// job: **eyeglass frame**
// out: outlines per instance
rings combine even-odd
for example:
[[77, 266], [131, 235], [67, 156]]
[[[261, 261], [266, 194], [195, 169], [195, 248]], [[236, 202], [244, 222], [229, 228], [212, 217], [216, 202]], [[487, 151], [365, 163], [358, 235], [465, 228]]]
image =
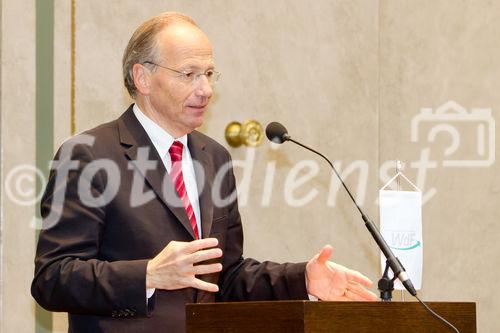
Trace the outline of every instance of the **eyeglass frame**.
[[[185, 71], [180, 71], [175, 69], [160, 65], [154, 62], [150, 61], [145, 61], [141, 64], [148, 64], [152, 65], [169, 70], [178, 74], [179, 74], [177, 77], [183, 78], [184, 82], [192, 84], [194, 84], [199, 81], [199, 80], [201, 76], [205, 76], [206, 77], [209, 84], [212, 85], [216, 84], [220, 78], [221, 74], [221, 73], [212, 69], [207, 70], [203, 73], [197, 73]], [[213, 71], [213, 79], [212, 79], [207, 76], [209, 71]], [[189, 75], [194, 75], [194, 78], [192, 79], [189, 78]], [[213, 80], [212, 82], [210, 81]]]

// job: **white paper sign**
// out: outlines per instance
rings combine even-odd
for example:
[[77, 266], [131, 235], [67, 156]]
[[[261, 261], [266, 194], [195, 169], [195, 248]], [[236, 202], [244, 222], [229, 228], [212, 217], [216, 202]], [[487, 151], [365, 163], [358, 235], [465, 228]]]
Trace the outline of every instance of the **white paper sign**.
[[[422, 202], [422, 194], [418, 191], [401, 191], [379, 190], [380, 220], [380, 232], [396, 256], [400, 260], [414, 285], [417, 290], [421, 290], [422, 280], [423, 254], [422, 223], [422, 216], [421, 212]], [[403, 290], [405, 289], [399, 280], [396, 280], [393, 287], [398, 290]], [[381, 253], [381, 261], [382, 273], [385, 267], [386, 261], [385, 256]], [[392, 271], [389, 270], [391, 278], [393, 276]]]

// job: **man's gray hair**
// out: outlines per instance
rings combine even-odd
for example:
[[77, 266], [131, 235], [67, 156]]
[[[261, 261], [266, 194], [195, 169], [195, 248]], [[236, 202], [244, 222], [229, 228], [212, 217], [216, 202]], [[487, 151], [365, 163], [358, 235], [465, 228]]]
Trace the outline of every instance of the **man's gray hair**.
[[159, 52], [157, 36], [160, 31], [167, 26], [174, 23], [181, 22], [188, 23], [198, 27], [195, 21], [190, 17], [181, 13], [173, 12], [166, 12], [152, 17], [140, 25], [133, 34], [124, 52], [122, 62], [122, 67], [124, 82], [126, 88], [132, 98], [136, 98], [137, 90], [134, 83], [133, 72], [133, 68], [134, 64], [149, 61], [156, 63], [160, 61], [160, 52]]

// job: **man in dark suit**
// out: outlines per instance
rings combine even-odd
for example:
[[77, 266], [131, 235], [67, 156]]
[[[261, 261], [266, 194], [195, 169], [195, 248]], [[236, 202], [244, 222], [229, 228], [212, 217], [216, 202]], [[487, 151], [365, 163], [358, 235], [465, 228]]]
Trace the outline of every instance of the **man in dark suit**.
[[365, 288], [372, 282], [360, 273], [328, 261], [333, 249], [327, 245], [307, 263], [290, 264], [262, 263], [242, 256], [243, 235], [230, 156], [224, 147], [194, 129], [201, 125], [212, 94], [212, 86], [219, 76], [214, 67], [212, 47], [208, 39], [191, 18], [178, 13], [163, 13], [146, 21], [134, 33], [124, 53], [123, 66], [125, 84], [135, 102], [120, 118], [68, 140], [57, 153], [41, 206], [43, 225], [38, 244], [32, 293], [38, 303], [50, 311], [68, 311], [70, 332], [182, 332], [185, 328], [185, 303], [198, 302], [319, 298], [325, 300], [375, 300], [376, 296]]

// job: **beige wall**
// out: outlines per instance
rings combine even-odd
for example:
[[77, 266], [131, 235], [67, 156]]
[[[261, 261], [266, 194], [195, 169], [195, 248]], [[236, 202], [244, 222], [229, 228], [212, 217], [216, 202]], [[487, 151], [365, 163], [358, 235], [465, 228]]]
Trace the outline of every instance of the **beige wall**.
[[[497, 163], [487, 167], [443, 167], [449, 137], [441, 134], [433, 144], [424, 137], [432, 126], [423, 124], [420, 142], [411, 142], [411, 121], [424, 107], [434, 109], [451, 99], [466, 108], [491, 108], [494, 118], [500, 108], [500, 98], [494, 81], [500, 77], [500, 23], [497, 19], [500, 3], [488, 1], [407, 1], [403, 0], [287, 1], [188, 1], [76, 0], [76, 127], [81, 131], [119, 116], [130, 102], [121, 83], [121, 54], [133, 29], [147, 17], [166, 10], [182, 11], [194, 17], [215, 45], [217, 67], [223, 74], [203, 131], [223, 143], [223, 129], [229, 121], [254, 118], [264, 124], [274, 119], [285, 123], [292, 135], [338, 161], [342, 170], [349, 166], [362, 165], [365, 169], [348, 177], [348, 182], [354, 189], [365, 171], [367, 179], [363, 208], [378, 221], [377, 192], [383, 182], [379, 179], [380, 167], [397, 158], [407, 162], [405, 173], [413, 180], [422, 179], [415, 166], [427, 148], [437, 167], [427, 170], [424, 194], [433, 187], [436, 192], [423, 207], [424, 251], [424, 273], [422, 297], [427, 300], [478, 301], [479, 332], [492, 332], [500, 323], [497, 315], [500, 304], [493, 290], [499, 270], [495, 265], [500, 255], [498, 214], [494, 205], [500, 198], [500, 181]], [[254, 151], [230, 148], [235, 161], [253, 157], [253, 169], [238, 169], [246, 240], [246, 256], [283, 261], [307, 260], [326, 242], [335, 246], [334, 260], [364, 272], [376, 282], [380, 274], [377, 250], [344, 192], [340, 191], [334, 204], [328, 204], [331, 177], [326, 164], [310, 154], [290, 144], [275, 148], [266, 142]], [[18, 163], [34, 163], [34, 6], [32, 1], [3, 0], [2, 5], [2, 179]], [[16, 222], [29, 219], [34, 210], [21, 210], [2, 193], [2, 331], [33, 331], [32, 301], [28, 292], [34, 248], [34, 232], [25, 224]], [[70, 1], [55, 0], [55, 147], [69, 135], [70, 77]], [[308, 160], [320, 167], [317, 175], [293, 192], [295, 199], [317, 190], [316, 199], [300, 207], [292, 207], [284, 192], [286, 180], [299, 162]], [[474, 157], [476, 152], [475, 134], [465, 123], [458, 126], [462, 134], [458, 158]], [[275, 172], [268, 204], [261, 204], [269, 169], [275, 166]], [[56, 330], [65, 330], [64, 317], [59, 315], [55, 321]], [[21, 137], [18, 129], [21, 124], [25, 130]]]
[[[1, 303], [0, 328], [1, 332], [32, 332], [34, 328], [34, 304], [29, 295], [29, 288], [33, 272], [33, 254], [35, 250], [35, 231], [28, 226], [35, 212], [34, 206], [20, 206], [8, 198], [5, 191], [6, 175], [18, 165], [35, 165], [35, 56], [35, 15], [33, 1], [2, 1], [1, 70], [1, 170], [2, 174], [1, 199], [1, 254]], [[20, 25], [19, 18], [24, 18]]]

